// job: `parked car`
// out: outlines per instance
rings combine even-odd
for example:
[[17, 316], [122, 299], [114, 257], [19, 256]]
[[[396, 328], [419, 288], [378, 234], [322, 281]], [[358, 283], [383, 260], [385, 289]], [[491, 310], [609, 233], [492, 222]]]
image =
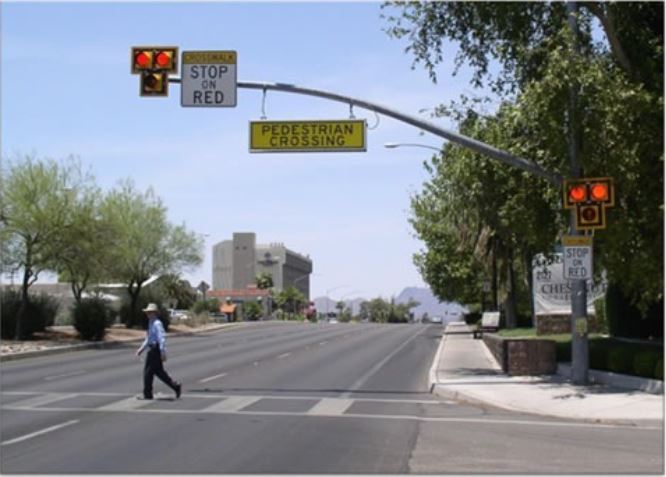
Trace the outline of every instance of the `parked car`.
[[171, 320], [179, 320], [186, 319], [188, 318], [188, 314], [187, 310], [186, 310], [169, 309], [169, 316]]

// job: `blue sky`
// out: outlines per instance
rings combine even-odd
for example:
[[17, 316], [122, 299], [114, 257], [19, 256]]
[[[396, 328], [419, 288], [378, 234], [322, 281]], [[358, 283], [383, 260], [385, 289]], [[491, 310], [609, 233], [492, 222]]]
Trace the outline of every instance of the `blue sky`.
[[[387, 37], [379, 3], [211, 3], [3, 3], [1, 8], [1, 134], [3, 159], [34, 152], [38, 157], [62, 158], [74, 153], [89, 168], [106, 191], [122, 179], [130, 176], [142, 191], [151, 185], [168, 208], [169, 219], [207, 237], [204, 265], [183, 275], [194, 283], [211, 282], [213, 244], [230, 238], [234, 231], [255, 231], [259, 243], [278, 242], [313, 259], [312, 298], [331, 290], [332, 299], [397, 295], [405, 286], [424, 286], [411, 258], [422, 247], [408, 224], [410, 198], [428, 177], [421, 165], [433, 152], [423, 148], [384, 149], [385, 142], [421, 143], [439, 147], [442, 140], [382, 115], [376, 128], [368, 131], [367, 153], [255, 154], [248, 153], [248, 122], [261, 117], [261, 91], [238, 89], [237, 108], [181, 108], [179, 85], [171, 85], [169, 98], [140, 98], [138, 77], [130, 73], [130, 48], [134, 45], [176, 45], [182, 50], [237, 50], [239, 80], [291, 83], [365, 99], [450, 127], [448, 122], [419, 112], [471, 92], [466, 71], [452, 77], [454, 48], [447, 46], [445, 60], [438, 69], [439, 83], [434, 85], [421, 67], [411, 70], [412, 57], [404, 53], [405, 42]], [[311, 97], [269, 91], [265, 105], [268, 120], [347, 119], [349, 106]], [[370, 128], [376, 124], [375, 113], [355, 107], [356, 118], [367, 118]]]

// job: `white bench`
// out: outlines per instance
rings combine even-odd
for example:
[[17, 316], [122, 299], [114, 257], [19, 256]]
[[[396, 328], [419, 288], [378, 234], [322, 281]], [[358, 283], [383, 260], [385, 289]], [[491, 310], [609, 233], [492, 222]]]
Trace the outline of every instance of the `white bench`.
[[474, 339], [481, 338], [484, 332], [494, 332], [498, 331], [499, 327], [500, 316], [500, 312], [485, 312], [482, 314], [482, 318], [481, 322], [473, 332]]

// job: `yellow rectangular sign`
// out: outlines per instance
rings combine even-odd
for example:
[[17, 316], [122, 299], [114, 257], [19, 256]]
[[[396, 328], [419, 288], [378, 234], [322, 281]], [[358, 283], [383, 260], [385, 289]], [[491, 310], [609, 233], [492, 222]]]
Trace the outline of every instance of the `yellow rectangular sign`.
[[251, 152], [366, 152], [366, 125], [365, 120], [313, 120], [311, 121], [251, 121], [249, 146]]
[[237, 55], [236, 51], [226, 50], [220, 50], [218, 51], [189, 51], [183, 52], [182, 61], [183, 64], [237, 64]]
[[586, 247], [592, 246], [592, 236], [585, 236], [581, 235], [579, 236], [562, 236], [562, 242], [563, 246], [568, 247], [583, 247], [588, 246]]

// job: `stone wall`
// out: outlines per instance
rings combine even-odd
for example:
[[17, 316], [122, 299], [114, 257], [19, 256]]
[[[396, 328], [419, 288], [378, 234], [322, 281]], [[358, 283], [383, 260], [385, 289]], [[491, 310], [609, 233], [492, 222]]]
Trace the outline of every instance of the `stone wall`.
[[483, 334], [483, 341], [502, 368], [503, 372], [512, 375], [532, 375], [555, 374], [557, 368], [556, 353], [556, 341], [539, 339], [510, 339], [491, 334]]

